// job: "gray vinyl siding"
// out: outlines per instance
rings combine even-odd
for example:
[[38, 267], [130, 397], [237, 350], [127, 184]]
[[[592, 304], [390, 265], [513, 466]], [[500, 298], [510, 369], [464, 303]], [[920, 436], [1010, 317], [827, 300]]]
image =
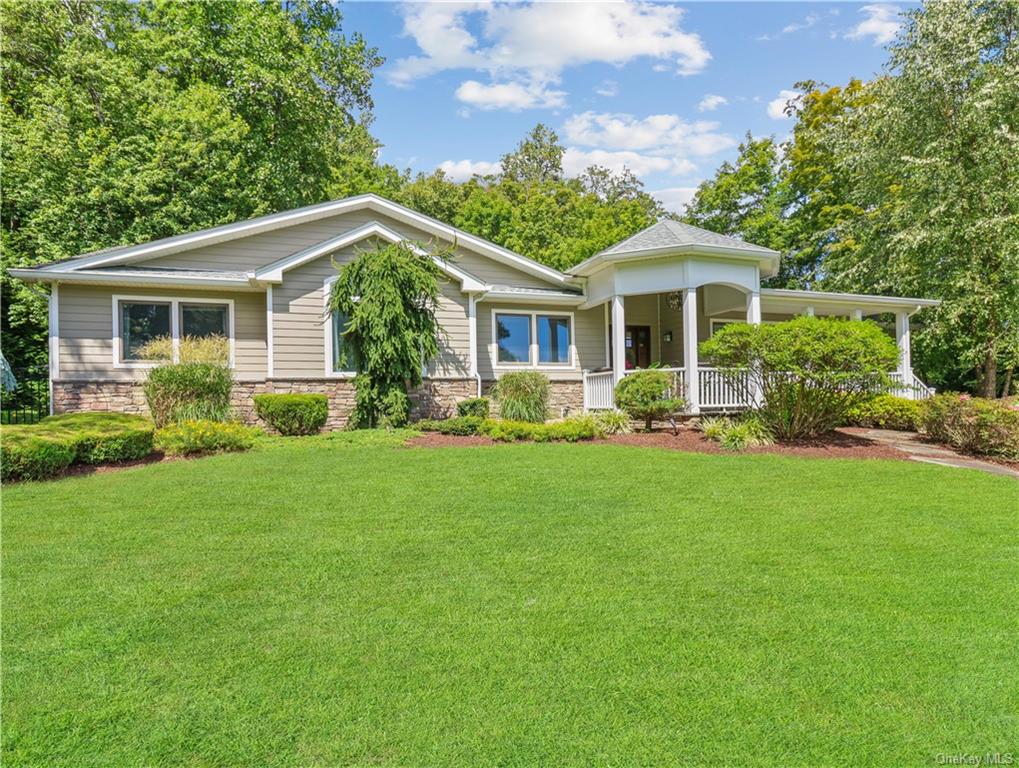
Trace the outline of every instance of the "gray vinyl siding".
[[[424, 244], [438, 245], [432, 235], [387, 216], [367, 210], [361, 210], [275, 230], [230, 241], [153, 259], [143, 262], [146, 267], [154, 267], [239, 271], [252, 271], [363, 225], [376, 221], [398, 233], [404, 238]], [[550, 283], [513, 267], [459, 247], [451, 262], [489, 284], [510, 285], [522, 287], [550, 287]]]
[[[356, 257], [356, 247], [352, 246], [329, 256], [325, 256], [285, 272], [283, 284], [273, 287], [273, 346], [275, 378], [322, 378], [326, 370], [326, 333], [330, 331], [326, 322], [324, 284], [326, 280], [336, 275], [336, 265], [347, 263]], [[446, 280], [440, 286], [441, 292], [437, 317], [445, 332], [440, 344], [440, 356], [428, 366], [428, 376], [457, 378], [467, 376], [469, 371], [468, 297], [461, 292], [457, 283]]]
[[583, 369], [603, 368], [607, 363], [605, 356], [605, 327], [604, 308], [600, 306], [594, 309], [578, 311], [573, 308], [553, 305], [531, 304], [505, 304], [481, 302], [477, 305], [478, 370], [482, 378], [489, 381], [511, 370], [528, 369], [520, 367], [499, 367], [494, 365], [496, 357], [496, 347], [493, 337], [493, 311], [501, 310], [559, 315], [574, 314], [574, 332], [573, 345], [576, 351], [576, 365], [572, 368], [544, 366], [536, 368], [553, 380], [576, 380], [581, 378]]
[[113, 295], [174, 298], [231, 299], [234, 303], [234, 375], [239, 380], [264, 379], [266, 371], [266, 318], [264, 294], [176, 289], [134, 288], [129, 286], [107, 287], [77, 286], [63, 283], [59, 289], [58, 329], [59, 333], [59, 378], [64, 380], [120, 379], [125, 380], [145, 378], [145, 368], [116, 368], [113, 363], [114, 323]]

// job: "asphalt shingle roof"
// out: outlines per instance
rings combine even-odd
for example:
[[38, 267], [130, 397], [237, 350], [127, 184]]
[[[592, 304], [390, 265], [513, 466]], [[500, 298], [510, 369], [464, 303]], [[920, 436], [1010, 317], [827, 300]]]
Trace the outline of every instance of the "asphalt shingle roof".
[[608, 248], [602, 253], [609, 254], [617, 254], [661, 248], [686, 246], [699, 244], [719, 246], [735, 249], [760, 252], [768, 250], [736, 238], [719, 234], [694, 226], [670, 220], [663, 220]]

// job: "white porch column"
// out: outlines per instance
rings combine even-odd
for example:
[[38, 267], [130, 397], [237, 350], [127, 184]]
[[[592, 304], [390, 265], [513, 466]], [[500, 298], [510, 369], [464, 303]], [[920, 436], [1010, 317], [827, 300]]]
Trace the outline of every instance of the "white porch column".
[[471, 377], [477, 378], [478, 372], [477, 328], [477, 295], [471, 292], [468, 296], [468, 322], [469, 344], [470, 348], [469, 353], [469, 373]]
[[861, 309], [854, 309], [852, 312], [851, 319], [855, 321], [862, 321], [863, 317]]
[[805, 312], [806, 316], [815, 316], [815, 310], [813, 306], [812, 305], [808, 305], [806, 306], [806, 310]]
[[623, 378], [625, 370], [625, 333], [624, 296], [614, 295], [611, 301], [612, 339], [612, 358], [613, 380], [616, 384]]
[[[904, 377], [908, 377], [911, 372], [911, 347], [909, 317], [909, 313], [904, 311], [896, 313], [896, 334], [899, 353], [899, 363], [898, 370]], [[905, 380], [903, 384], [909, 384]]]
[[699, 393], [698, 358], [698, 320], [696, 288], [689, 288], [684, 291], [682, 308], [683, 316], [683, 334], [684, 364], [686, 371], [686, 399], [689, 412], [695, 414], [699, 413], [700, 398]]
[[753, 291], [747, 294], [746, 303], [747, 323], [757, 325], [761, 324], [761, 299], [759, 291]]
[[[746, 311], [748, 324], [757, 325], [761, 325], [761, 303], [759, 291], [751, 291], [746, 298]], [[752, 401], [751, 405], [758, 408], [763, 402], [764, 397], [761, 386], [755, 383], [750, 394]], [[755, 376], [754, 378], [755, 382], [759, 377]]]

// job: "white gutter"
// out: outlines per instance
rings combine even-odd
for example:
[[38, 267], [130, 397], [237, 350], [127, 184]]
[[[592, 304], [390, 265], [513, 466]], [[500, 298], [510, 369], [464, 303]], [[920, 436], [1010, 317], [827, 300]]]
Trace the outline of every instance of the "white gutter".
[[113, 273], [101, 271], [83, 271], [64, 272], [40, 269], [10, 269], [7, 274], [27, 282], [49, 282], [121, 285], [162, 285], [180, 287], [199, 287], [241, 290], [262, 290], [261, 286], [252, 283], [249, 279], [158, 275]]

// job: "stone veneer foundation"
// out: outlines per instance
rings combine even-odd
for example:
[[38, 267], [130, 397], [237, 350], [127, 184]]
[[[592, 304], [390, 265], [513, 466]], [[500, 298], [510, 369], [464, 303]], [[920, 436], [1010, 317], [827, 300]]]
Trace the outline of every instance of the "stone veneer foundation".
[[[316, 379], [312, 380], [289, 380], [274, 379], [257, 382], [235, 382], [231, 397], [231, 405], [244, 422], [263, 426], [254, 411], [253, 395], [263, 393], [311, 393], [326, 394], [330, 411], [326, 429], [340, 429], [345, 427], [354, 406], [354, 389], [351, 380]], [[148, 409], [140, 381], [107, 380], [75, 381], [53, 381], [53, 402], [55, 414], [83, 411], [112, 411], [128, 413], [146, 413]], [[477, 381], [473, 379], [429, 379], [409, 393], [412, 420], [426, 418], [444, 418], [455, 414], [457, 402], [477, 396]], [[583, 412], [583, 386], [581, 381], [552, 381], [549, 408], [551, 417], [557, 418], [566, 413], [574, 415]], [[482, 393], [489, 397], [495, 381], [482, 382]]]
[[[354, 406], [354, 389], [351, 380], [316, 379], [312, 380], [272, 380], [256, 382], [235, 382], [231, 397], [231, 405], [242, 420], [251, 424], [261, 424], [254, 411], [253, 395], [263, 393], [313, 393], [324, 394], [328, 397], [329, 415], [326, 429], [339, 429], [345, 427]], [[75, 381], [53, 381], [53, 404], [55, 413], [66, 413], [82, 411], [112, 411], [128, 413], [146, 413], [148, 409], [140, 381], [107, 380]], [[443, 418], [455, 414], [456, 405], [459, 401], [476, 396], [477, 382], [473, 379], [429, 379], [409, 393], [412, 419], [429, 418]]]

